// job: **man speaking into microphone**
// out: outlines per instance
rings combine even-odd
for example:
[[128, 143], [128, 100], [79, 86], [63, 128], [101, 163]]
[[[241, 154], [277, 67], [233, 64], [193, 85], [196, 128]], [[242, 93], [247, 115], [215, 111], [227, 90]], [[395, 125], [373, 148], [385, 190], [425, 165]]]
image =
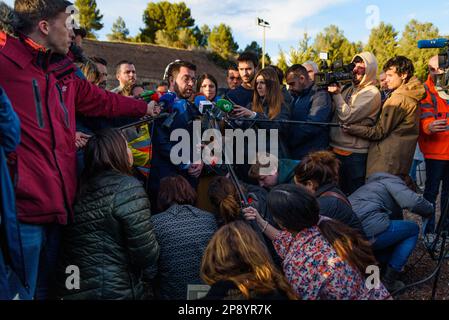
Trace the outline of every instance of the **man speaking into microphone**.
[[[169, 127], [164, 120], [158, 120], [154, 131], [153, 142], [154, 154], [151, 165], [152, 169], [149, 186], [151, 203], [156, 204], [157, 202], [160, 180], [166, 177], [178, 175], [184, 176], [191, 184], [195, 188], [197, 187], [198, 179], [201, 174], [204, 164], [185, 163], [178, 165], [173, 164], [170, 158], [171, 149], [179, 142], [173, 142], [169, 140], [172, 132], [177, 129], [185, 129], [189, 134], [192, 142], [193, 140], [193, 121], [201, 117], [201, 115], [195, 105], [189, 101], [194, 93], [194, 88], [196, 81], [196, 66], [190, 62], [184, 61], [176, 61], [170, 66], [168, 75], [169, 87], [169, 91], [175, 93], [177, 98], [171, 111], [174, 115]], [[158, 207], [155, 211], [158, 212]]]

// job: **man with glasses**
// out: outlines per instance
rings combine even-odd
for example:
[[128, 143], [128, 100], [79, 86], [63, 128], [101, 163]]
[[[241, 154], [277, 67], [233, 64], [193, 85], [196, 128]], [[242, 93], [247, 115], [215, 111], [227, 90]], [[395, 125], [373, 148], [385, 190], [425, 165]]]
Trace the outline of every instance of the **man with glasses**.
[[[184, 61], [177, 61], [170, 66], [167, 77], [169, 84], [169, 91], [175, 93], [177, 97], [176, 110], [167, 110], [175, 113], [173, 121], [170, 125], [163, 119], [156, 121], [156, 126], [153, 136], [153, 157], [151, 165], [151, 169], [149, 191], [153, 206], [157, 203], [160, 180], [167, 176], [183, 175], [195, 189], [198, 184], [198, 180], [203, 168], [203, 164], [184, 164], [176, 165], [172, 162], [170, 157], [172, 149], [180, 141], [171, 141], [171, 136], [172, 132], [178, 129], [184, 129], [189, 133], [190, 141], [193, 141], [193, 121], [202, 117], [197, 107], [190, 101], [194, 93], [194, 89], [196, 82], [196, 66], [190, 62]], [[191, 144], [191, 157], [193, 152], [193, 147]]]
[[[377, 59], [372, 53], [365, 52], [355, 56], [352, 62], [356, 65], [353, 70], [353, 77], [352, 84], [342, 89], [340, 86], [336, 85], [329, 87], [329, 91], [332, 95], [335, 111], [333, 122], [341, 123], [373, 125], [376, 121], [381, 108], [381, 95], [379, 90], [376, 86], [376, 78], [378, 66]], [[330, 137], [330, 144], [341, 163], [340, 179], [341, 189], [348, 195], [350, 195], [365, 183], [367, 158], [370, 144], [369, 140], [362, 137], [351, 136], [340, 128], [331, 128]]]

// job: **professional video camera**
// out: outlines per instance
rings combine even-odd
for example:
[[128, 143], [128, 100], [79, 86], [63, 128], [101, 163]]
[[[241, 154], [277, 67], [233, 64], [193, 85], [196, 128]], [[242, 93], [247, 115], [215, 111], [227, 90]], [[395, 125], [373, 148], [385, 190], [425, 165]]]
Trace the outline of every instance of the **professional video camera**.
[[353, 79], [353, 71], [356, 65], [353, 63], [346, 65], [344, 65], [342, 60], [338, 60], [333, 63], [329, 67], [328, 61], [328, 53], [321, 53], [320, 56], [321, 61], [320, 72], [315, 75], [315, 83], [318, 87], [327, 89], [331, 84], [335, 84], [337, 83], [343, 85], [350, 83]]
[[449, 100], [449, 39], [441, 38], [440, 39], [428, 40], [424, 40], [418, 41], [418, 49], [428, 49], [439, 48], [446, 49], [446, 52], [439, 54], [439, 68], [444, 70], [443, 74], [437, 76], [437, 80], [436, 81], [435, 86], [440, 96], [444, 99]]

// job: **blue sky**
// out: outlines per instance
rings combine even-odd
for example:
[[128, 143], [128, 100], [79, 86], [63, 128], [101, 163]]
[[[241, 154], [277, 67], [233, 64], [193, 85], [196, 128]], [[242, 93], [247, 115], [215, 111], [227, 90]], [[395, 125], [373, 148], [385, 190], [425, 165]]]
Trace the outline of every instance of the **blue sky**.
[[[439, 28], [441, 34], [449, 35], [449, 0], [433, 0], [429, 1], [413, 0], [279, 0], [184, 0], [190, 9], [197, 25], [207, 24], [210, 26], [217, 25], [222, 22], [229, 24], [233, 30], [234, 36], [242, 49], [253, 40], [262, 43], [262, 30], [256, 26], [256, 17], [260, 17], [270, 22], [272, 28], [267, 31], [267, 51], [275, 60], [278, 56], [280, 47], [286, 51], [292, 46], [296, 47], [303, 34], [306, 30], [312, 38], [325, 27], [331, 24], [339, 26], [345, 33], [349, 40], [367, 42], [371, 27], [380, 21], [392, 24], [400, 33], [410, 19], [415, 18], [422, 22], [432, 22]], [[149, 1], [145, 0], [97, 0], [98, 7], [104, 16], [103, 21], [105, 28], [98, 33], [100, 39], [105, 39], [111, 28], [113, 22], [119, 16], [123, 17], [132, 35], [136, 34], [143, 25], [142, 14]], [[6, 0], [7, 4], [12, 4], [14, 0]]]

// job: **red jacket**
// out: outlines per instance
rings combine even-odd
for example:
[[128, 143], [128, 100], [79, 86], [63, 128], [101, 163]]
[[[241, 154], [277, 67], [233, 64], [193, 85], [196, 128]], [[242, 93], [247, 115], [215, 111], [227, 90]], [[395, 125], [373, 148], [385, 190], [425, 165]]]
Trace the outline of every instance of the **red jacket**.
[[89, 116], [105, 116], [109, 117], [124, 116], [144, 116], [147, 110], [147, 103], [107, 92], [74, 75], [77, 67], [65, 56], [53, 56], [44, 48], [35, 43], [30, 39], [20, 39], [14, 38], [0, 31], [0, 84], [7, 93], [21, 122], [21, 142], [16, 152], [17, 159], [15, 164], [17, 208], [18, 216], [21, 222], [33, 224], [44, 224], [51, 223], [66, 224], [71, 214], [77, 187], [75, 133], [75, 111]]
[[[429, 77], [425, 85], [427, 94], [426, 98], [422, 100], [420, 104], [421, 114], [420, 133], [419, 142], [420, 148], [424, 155], [425, 159], [440, 160], [449, 160], [449, 101], [446, 100], [440, 97], [430, 76]], [[447, 120], [448, 130], [444, 132], [434, 133], [430, 133], [429, 126], [434, 120]]]

